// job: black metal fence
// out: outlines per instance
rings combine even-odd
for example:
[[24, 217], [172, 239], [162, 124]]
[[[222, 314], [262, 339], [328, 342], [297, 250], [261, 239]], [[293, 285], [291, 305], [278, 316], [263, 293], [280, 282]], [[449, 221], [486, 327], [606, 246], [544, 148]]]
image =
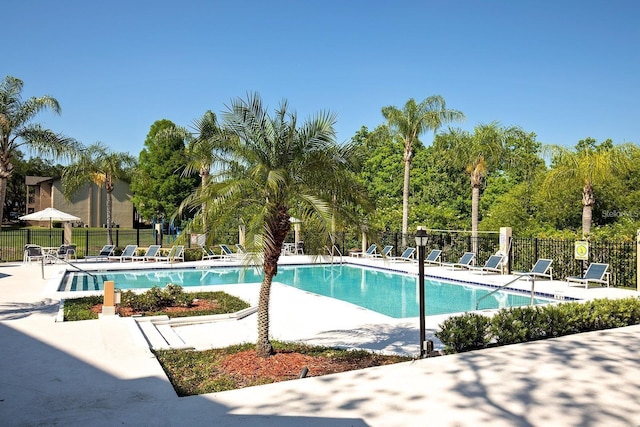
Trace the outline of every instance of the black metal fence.
[[[562, 279], [568, 276], [579, 276], [591, 262], [601, 262], [610, 264], [611, 286], [636, 286], [637, 268], [637, 244], [632, 241], [601, 241], [589, 242], [589, 259], [585, 261], [574, 260], [575, 241], [570, 240], [512, 237], [509, 263], [511, 271], [528, 271], [539, 258], [552, 259], [554, 278]], [[498, 233], [482, 234], [474, 238], [469, 233], [428, 231], [429, 241], [427, 253], [432, 249], [442, 249], [442, 262], [457, 262], [464, 252], [471, 251], [476, 253], [476, 264], [481, 265], [499, 249], [499, 237]], [[64, 229], [55, 227], [50, 229], [22, 229], [2, 230], [0, 237], [1, 258], [5, 261], [20, 261], [23, 257], [23, 249], [26, 244], [35, 244], [54, 248], [64, 243]], [[170, 244], [178, 237], [171, 235], [157, 235], [153, 229], [120, 229], [116, 228], [112, 230], [113, 243], [121, 248], [128, 244], [135, 244], [145, 246], [156, 243]], [[76, 245], [78, 257], [97, 254], [107, 240], [107, 229], [92, 229], [72, 228], [71, 243]], [[392, 256], [399, 256], [405, 248], [415, 246], [414, 234], [404, 235], [397, 232], [385, 232], [370, 240], [382, 247], [388, 245], [393, 245]], [[343, 254], [347, 254], [351, 249], [359, 249], [361, 244], [360, 235], [340, 233], [336, 236], [336, 244]], [[238, 237], [229, 235], [225, 241], [233, 241]]]
[[[529, 271], [539, 258], [553, 259], [553, 276], [560, 280], [568, 276], [580, 276], [591, 262], [608, 263], [611, 275], [610, 286], [636, 286], [637, 268], [637, 244], [632, 241], [595, 241], [589, 243], [589, 256], [587, 261], [576, 260], [574, 256], [575, 248], [575, 240], [513, 237], [511, 241], [509, 267], [511, 271]], [[476, 265], [483, 265], [489, 257], [499, 251], [499, 233], [481, 234], [474, 238], [470, 233], [448, 232], [428, 232], [429, 242], [426, 249], [427, 253], [432, 249], [442, 249], [442, 262], [457, 262], [464, 252], [470, 251], [476, 253]], [[392, 254], [397, 257], [406, 247], [415, 247], [414, 234], [405, 235], [403, 244], [403, 234], [396, 232], [386, 232], [369, 239], [371, 243], [376, 243], [380, 247], [391, 244], [394, 248]], [[337, 244], [344, 255], [351, 249], [362, 247], [360, 236], [353, 235], [337, 234]]]

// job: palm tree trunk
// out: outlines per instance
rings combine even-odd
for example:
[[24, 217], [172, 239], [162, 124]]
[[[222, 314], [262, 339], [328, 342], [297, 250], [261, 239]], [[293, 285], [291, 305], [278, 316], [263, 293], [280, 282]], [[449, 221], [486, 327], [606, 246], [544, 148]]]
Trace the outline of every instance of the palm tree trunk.
[[408, 220], [409, 200], [410, 169], [411, 165], [411, 155], [405, 152], [404, 160], [405, 164], [404, 172], [403, 193], [403, 200], [402, 223], [402, 246], [407, 247]]
[[265, 269], [259, 295], [258, 310], [258, 339], [256, 345], [256, 352], [258, 356], [265, 358], [271, 356], [273, 353], [273, 348], [269, 338], [269, 311], [270, 291], [273, 277], [274, 276]]
[[583, 206], [582, 223], [582, 231], [583, 237], [587, 237], [590, 233], [590, 231], [592, 220], [592, 208], [595, 203], [595, 197], [591, 183], [587, 181], [583, 188], [583, 193], [582, 202]]
[[0, 173], [0, 222], [1, 224], [4, 213], [4, 203], [6, 196], [6, 194], [8, 179], [5, 175]]
[[472, 184], [472, 247], [472, 251], [477, 254], [478, 240], [478, 232], [479, 212], [479, 208], [480, 186]]
[[106, 207], [107, 213], [106, 212], [107, 230], [107, 244], [111, 245], [113, 244], [112, 227], [112, 207], [113, 203], [112, 198], [112, 191], [107, 191]]

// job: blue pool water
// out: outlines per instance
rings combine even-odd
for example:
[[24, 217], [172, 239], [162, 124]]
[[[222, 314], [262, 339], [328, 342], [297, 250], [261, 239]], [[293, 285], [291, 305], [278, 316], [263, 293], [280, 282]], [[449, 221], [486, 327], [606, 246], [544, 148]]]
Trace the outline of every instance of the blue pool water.
[[[352, 303], [394, 318], [407, 318], [419, 316], [417, 276], [350, 265], [317, 265], [315, 266], [280, 266], [275, 281], [306, 291]], [[184, 287], [227, 284], [260, 283], [262, 279], [262, 272], [256, 269], [221, 267], [204, 269], [170, 269], [114, 271], [110, 272], [93, 272], [97, 277], [97, 289], [92, 278], [79, 272], [67, 272], [60, 289], [62, 291], [82, 291], [101, 289], [104, 281], [113, 279], [118, 289], [129, 289], [148, 288], [155, 286], [163, 287], [170, 283], [178, 284]], [[431, 315], [461, 312], [475, 310], [477, 299], [489, 293], [491, 289], [476, 286], [426, 279], [425, 284], [426, 314]], [[482, 300], [479, 309], [510, 307], [530, 304], [530, 296], [500, 291]], [[539, 304], [549, 303], [548, 299], [537, 298], [534, 303]]]

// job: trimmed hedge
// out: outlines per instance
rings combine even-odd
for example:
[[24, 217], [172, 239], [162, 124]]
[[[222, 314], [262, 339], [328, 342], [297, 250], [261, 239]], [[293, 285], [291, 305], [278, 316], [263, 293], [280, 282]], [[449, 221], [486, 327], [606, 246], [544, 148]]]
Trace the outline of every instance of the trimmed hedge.
[[449, 318], [440, 324], [440, 330], [434, 334], [445, 345], [448, 352], [462, 352], [484, 348], [491, 344], [505, 345], [556, 337], [583, 332], [607, 329], [640, 324], [640, 298], [635, 297], [614, 300], [600, 299], [584, 302], [571, 302], [552, 305], [518, 307], [499, 310], [492, 318], [476, 313], [467, 313]]

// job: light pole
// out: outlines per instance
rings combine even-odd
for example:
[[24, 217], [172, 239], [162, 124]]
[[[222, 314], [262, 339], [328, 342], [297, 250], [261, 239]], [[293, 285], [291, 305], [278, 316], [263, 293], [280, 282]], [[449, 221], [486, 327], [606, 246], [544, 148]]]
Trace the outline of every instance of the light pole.
[[418, 273], [419, 293], [420, 338], [419, 342], [420, 348], [420, 358], [424, 358], [425, 354], [425, 337], [426, 333], [425, 320], [425, 281], [424, 272], [425, 250], [428, 240], [426, 230], [422, 227], [418, 227], [415, 237], [415, 240], [418, 251], [418, 265], [419, 269]]

